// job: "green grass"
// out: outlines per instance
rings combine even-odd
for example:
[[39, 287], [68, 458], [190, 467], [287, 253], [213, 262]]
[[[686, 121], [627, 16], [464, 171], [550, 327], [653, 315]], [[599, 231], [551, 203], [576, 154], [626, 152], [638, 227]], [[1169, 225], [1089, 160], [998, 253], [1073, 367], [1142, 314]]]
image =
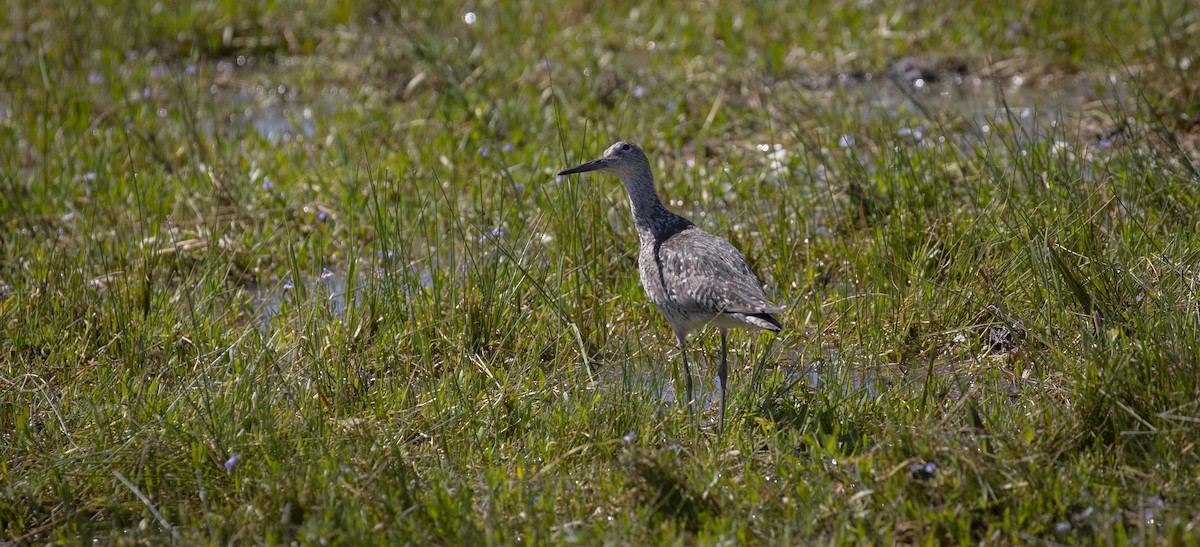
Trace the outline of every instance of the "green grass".
[[[13, 6], [0, 24], [0, 481], [0, 531], [13, 543], [287, 543], [1030, 543], [1190, 544], [1200, 540], [1200, 307], [1199, 13], [1187, 3], [980, 2], [961, 10], [956, 2], [752, 2], [741, 5], [470, 3], [461, 9], [421, 2], [164, 3], [136, 2]], [[782, 334], [739, 333], [732, 338], [732, 401], [726, 432], [717, 434], [712, 407], [692, 421], [678, 404], [678, 355], [668, 326], [641, 294], [626, 196], [618, 182], [600, 176], [557, 180], [552, 173], [596, 155], [618, 137], [644, 146], [671, 207], [737, 244], [785, 311]], [[700, 384], [710, 392], [718, 338], [708, 333], [691, 344]], [[888, 67], [904, 57], [927, 71], [922, 90], [890, 81]]]

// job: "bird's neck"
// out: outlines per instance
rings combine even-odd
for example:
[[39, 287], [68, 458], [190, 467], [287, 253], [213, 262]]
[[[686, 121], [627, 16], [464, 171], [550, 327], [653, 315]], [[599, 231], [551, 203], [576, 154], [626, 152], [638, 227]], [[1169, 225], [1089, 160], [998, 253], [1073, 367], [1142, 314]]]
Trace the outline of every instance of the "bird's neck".
[[681, 222], [688, 223], [685, 219], [671, 212], [663, 205], [656, 192], [652, 175], [648, 173], [642, 175], [632, 175], [624, 178], [623, 181], [629, 196], [635, 224], [639, 232], [649, 232], [656, 235], [666, 230], [673, 230]]

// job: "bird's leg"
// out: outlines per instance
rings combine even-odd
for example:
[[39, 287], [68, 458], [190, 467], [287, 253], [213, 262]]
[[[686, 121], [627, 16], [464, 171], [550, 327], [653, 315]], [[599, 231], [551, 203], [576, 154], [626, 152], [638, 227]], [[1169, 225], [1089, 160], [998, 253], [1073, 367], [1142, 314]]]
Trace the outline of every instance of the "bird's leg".
[[683, 364], [685, 375], [686, 397], [684, 403], [690, 414], [693, 400], [693, 387], [692, 380], [686, 354], [686, 333], [682, 333], [677, 331], [676, 334], [679, 342], [681, 358]]
[[723, 432], [725, 415], [727, 375], [727, 329], [720, 329], [721, 345], [721, 362], [717, 371], [720, 384], [720, 413], [719, 430]]

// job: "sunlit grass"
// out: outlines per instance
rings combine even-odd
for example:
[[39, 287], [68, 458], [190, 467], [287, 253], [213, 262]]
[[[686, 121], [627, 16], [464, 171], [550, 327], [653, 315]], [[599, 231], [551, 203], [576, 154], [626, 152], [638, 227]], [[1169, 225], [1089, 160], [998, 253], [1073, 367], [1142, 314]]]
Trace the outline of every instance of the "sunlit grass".
[[[0, 219], [0, 527], [12, 542], [144, 541], [415, 543], [607, 542], [870, 543], [1194, 542], [1197, 534], [1200, 325], [1195, 66], [1197, 15], [1184, 1], [1095, 7], [1090, 3], [979, 4], [842, 2], [603, 6], [502, 3], [450, 8], [424, 3], [127, 4], [15, 6], [0, 27]], [[633, 228], [623, 187], [604, 177], [557, 180], [552, 173], [595, 155], [618, 137], [638, 141], [651, 157], [661, 192], [673, 209], [738, 245], [785, 311], [780, 335], [738, 333], [732, 340], [732, 401], [726, 433], [717, 434], [712, 408], [692, 420], [677, 403], [674, 336], [638, 286]], [[716, 336], [695, 337], [702, 392], [712, 391]]]

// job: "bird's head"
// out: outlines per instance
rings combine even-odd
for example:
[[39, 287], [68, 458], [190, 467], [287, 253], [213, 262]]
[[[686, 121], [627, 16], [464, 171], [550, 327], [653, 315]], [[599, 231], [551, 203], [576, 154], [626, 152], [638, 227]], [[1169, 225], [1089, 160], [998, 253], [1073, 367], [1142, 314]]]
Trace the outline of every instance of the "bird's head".
[[624, 179], [631, 175], [649, 171], [649, 162], [645, 155], [638, 145], [625, 141], [619, 141], [609, 147], [600, 158], [559, 172], [558, 175], [567, 175], [593, 171], [606, 171]]

